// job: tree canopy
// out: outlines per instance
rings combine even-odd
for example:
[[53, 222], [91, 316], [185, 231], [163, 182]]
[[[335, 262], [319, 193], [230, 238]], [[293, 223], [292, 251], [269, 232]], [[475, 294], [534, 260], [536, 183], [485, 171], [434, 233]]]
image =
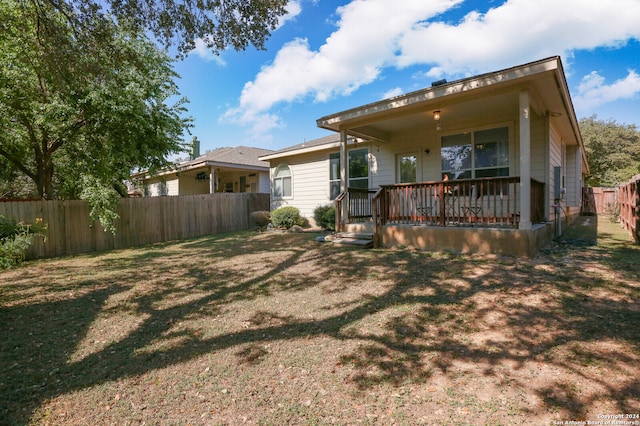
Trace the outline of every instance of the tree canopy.
[[108, 17], [97, 18], [91, 23], [86, 38], [75, 32], [67, 23], [67, 17], [49, 4], [38, 5], [18, 0], [0, 0], [0, 155], [14, 172], [19, 172], [34, 181], [38, 196], [45, 199], [82, 197], [91, 201], [97, 213], [106, 198], [113, 205], [132, 169], [138, 166], [152, 170], [166, 166], [166, 156], [183, 150], [181, 135], [190, 122], [184, 115], [183, 100], [167, 103], [179, 95], [174, 80], [177, 76], [172, 67], [173, 59], [140, 33], [125, 31]]
[[586, 182], [589, 186], [613, 186], [626, 181], [640, 172], [640, 132], [635, 125], [623, 124], [618, 123], [614, 120], [602, 120], [595, 116], [581, 119], [579, 124], [590, 168], [590, 176], [587, 177]]
[[183, 56], [194, 48], [196, 39], [201, 39], [215, 54], [230, 47], [236, 50], [244, 50], [250, 44], [259, 49], [263, 49], [267, 36], [277, 27], [280, 17], [286, 13], [285, 7], [289, 0], [208, 0], [204, 1], [178, 0], [28, 0], [37, 11], [45, 12], [49, 9], [55, 9], [65, 20], [67, 25], [77, 34], [83, 34], [97, 22], [112, 16], [121, 28], [138, 32], [150, 31], [164, 47], [176, 45]]

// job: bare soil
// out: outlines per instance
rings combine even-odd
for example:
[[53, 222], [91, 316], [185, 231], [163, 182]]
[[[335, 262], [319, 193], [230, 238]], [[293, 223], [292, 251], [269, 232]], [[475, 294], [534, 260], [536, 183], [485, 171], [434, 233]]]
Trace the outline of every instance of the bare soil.
[[315, 242], [316, 234], [245, 232], [100, 254], [30, 262], [20, 268], [0, 273], [0, 424], [74, 425], [347, 424], [509, 425], [612, 420], [604, 416], [625, 415], [629, 424], [639, 424], [640, 402], [640, 250], [616, 224], [585, 216], [559, 240], [531, 259], [424, 252], [406, 249], [359, 250]]

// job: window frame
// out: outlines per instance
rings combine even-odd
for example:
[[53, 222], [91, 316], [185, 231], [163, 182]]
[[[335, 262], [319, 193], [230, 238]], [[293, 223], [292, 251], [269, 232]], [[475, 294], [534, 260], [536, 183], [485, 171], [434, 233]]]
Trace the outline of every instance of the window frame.
[[[362, 182], [366, 181], [366, 189], [369, 189], [371, 164], [370, 166], [369, 147], [364, 147], [358, 148], [349, 149], [347, 153], [347, 158], [348, 164], [346, 169], [347, 175], [347, 188], [357, 188], [357, 186], [353, 186], [352, 182]], [[340, 152], [329, 153], [329, 199], [334, 200], [340, 193], [341, 174]], [[360, 151], [365, 151], [366, 167], [367, 175], [353, 178], [349, 175], [351, 171], [349, 166], [351, 162], [351, 155]], [[337, 165], [334, 174], [334, 164]]]
[[[285, 163], [280, 163], [275, 169], [273, 175], [273, 195], [274, 199], [293, 199], [293, 174], [290, 166]], [[287, 196], [285, 189], [286, 187], [284, 182], [288, 180], [289, 182], [289, 193]], [[279, 194], [276, 189], [278, 186], [278, 182], [281, 182], [280, 187], [282, 188], [282, 192], [283, 193]], [[288, 175], [279, 176], [280, 172], [285, 170], [288, 171]]]
[[[413, 152], [408, 152], [396, 154], [396, 171], [397, 169], [396, 178], [396, 183], [412, 183], [419, 182], [421, 179], [420, 167], [421, 161], [419, 154], [419, 151], [411, 151]], [[409, 157], [415, 157], [415, 180], [403, 182], [402, 178], [402, 160]]]
[[[447, 174], [447, 179], [473, 179], [487, 177], [503, 177], [510, 176], [513, 165], [513, 149], [512, 145], [513, 139], [511, 125], [505, 124], [500, 124], [464, 131], [453, 132], [449, 134], [441, 136], [440, 141], [440, 146], [441, 178], [444, 179]], [[495, 165], [481, 166], [477, 164], [479, 160], [478, 155], [478, 146], [482, 144], [478, 139], [477, 134], [483, 132], [498, 131], [505, 130], [506, 145], [498, 145], [498, 155], [503, 159], [502, 163], [499, 159]], [[457, 169], [453, 168], [446, 168], [443, 156], [444, 149], [448, 146], [468, 146], [470, 150], [468, 162], [468, 166]], [[445, 138], [454, 137], [459, 137], [465, 135], [469, 135], [468, 144], [450, 145], [444, 145]], [[498, 172], [489, 176], [478, 176], [493, 170]], [[506, 153], [502, 152], [501, 147], [506, 147]], [[503, 163], [506, 157], [506, 164]], [[460, 177], [466, 174], [469, 176]]]

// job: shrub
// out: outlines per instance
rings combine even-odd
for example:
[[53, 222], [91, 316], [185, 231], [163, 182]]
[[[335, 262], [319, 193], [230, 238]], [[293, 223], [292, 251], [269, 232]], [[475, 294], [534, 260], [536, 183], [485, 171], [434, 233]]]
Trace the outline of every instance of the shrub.
[[0, 270], [10, 268], [19, 264], [25, 259], [26, 253], [32, 243], [35, 234], [39, 234], [46, 228], [37, 219], [35, 225], [30, 225], [19, 223], [0, 214]]
[[283, 228], [288, 229], [295, 225], [303, 226], [304, 220], [300, 215], [299, 209], [291, 206], [285, 206], [279, 208], [275, 210], [271, 213], [271, 221], [274, 227], [279, 228]]
[[335, 213], [336, 213], [334, 205], [329, 204], [324, 206], [318, 206], [314, 211], [314, 219], [317, 225], [325, 229], [330, 230], [335, 230]]
[[270, 212], [268, 211], [255, 211], [250, 214], [250, 217], [253, 222], [257, 227], [261, 228], [265, 228], [270, 222], [271, 221], [270, 216]]

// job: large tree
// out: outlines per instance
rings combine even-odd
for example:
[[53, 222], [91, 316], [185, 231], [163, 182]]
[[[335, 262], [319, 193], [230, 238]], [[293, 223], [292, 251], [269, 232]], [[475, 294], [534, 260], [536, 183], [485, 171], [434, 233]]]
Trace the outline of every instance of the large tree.
[[590, 174], [585, 182], [590, 186], [614, 186], [629, 179], [640, 172], [640, 132], [635, 125], [623, 124], [618, 123], [614, 120], [602, 120], [595, 116], [581, 119], [579, 124], [590, 168]]
[[155, 169], [166, 165], [166, 156], [183, 150], [181, 137], [190, 120], [183, 118], [183, 100], [168, 102], [178, 96], [171, 57], [142, 35], [121, 27], [109, 17], [97, 17], [86, 25], [82, 34], [68, 24], [68, 17], [49, 4], [39, 5], [19, 0], [0, 0], [0, 154], [11, 168], [30, 178], [34, 183], [39, 196], [46, 199], [82, 197], [90, 201], [96, 213], [117, 201], [117, 189], [135, 167]]
[[164, 46], [177, 45], [179, 52], [184, 55], [194, 48], [196, 39], [203, 40], [208, 47], [216, 53], [230, 47], [236, 50], [243, 50], [250, 44], [259, 49], [263, 49], [265, 42], [271, 31], [277, 27], [280, 17], [286, 13], [285, 7], [289, 0], [49, 0], [21, 0], [30, 2], [43, 11], [54, 8], [64, 16], [68, 24], [76, 33], [83, 33], [87, 24], [108, 16], [115, 18], [121, 27], [131, 29], [151, 32]]

